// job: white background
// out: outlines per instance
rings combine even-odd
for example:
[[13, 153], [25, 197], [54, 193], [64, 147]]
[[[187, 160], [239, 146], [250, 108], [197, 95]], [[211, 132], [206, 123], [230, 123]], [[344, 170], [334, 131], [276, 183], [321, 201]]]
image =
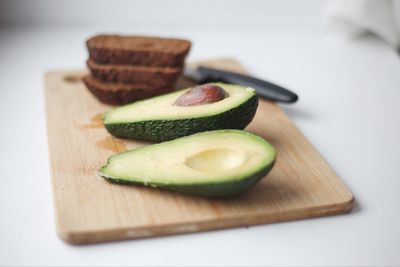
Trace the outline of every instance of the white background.
[[[0, 1], [0, 86], [1, 142], [0, 157], [0, 265], [400, 265], [400, 259], [400, 137], [400, 57], [382, 42], [372, 36], [349, 40], [329, 30], [323, 22], [324, 1], [143, 1]], [[256, 75], [279, 83], [297, 92], [301, 98], [297, 104], [283, 106], [289, 116], [333, 167], [355, 195], [357, 205], [351, 214], [252, 227], [94, 245], [74, 246], [63, 243], [55, 234], [48, 162], [42, 78], [45, 71], [56, 68], [82, 68], [87, 55], [84, 45], [85, 38], [100, 32], [134, 34], [147, 34], [186, 37], [195, 42], [189, 60], [217, 57], [232, 56], [240, 60], [247, 69]]]

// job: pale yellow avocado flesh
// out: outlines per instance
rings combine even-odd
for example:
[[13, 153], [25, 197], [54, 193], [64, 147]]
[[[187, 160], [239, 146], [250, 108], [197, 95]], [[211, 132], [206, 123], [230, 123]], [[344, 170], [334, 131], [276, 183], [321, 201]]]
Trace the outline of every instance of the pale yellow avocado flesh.
[[106, 113], [104, 117], [104, 124], [113, 123], [136, 122], [150, 120], [168, 120], [203, 117], [220, 113], [238, 106], [255, 95], [255, 90], [251, 88], [235, 85], [215, 83], [215, 85], [220, 85], [230, 96], [218, 102], [195, 106], [190, 106], [190, 110], [188, 107], [174, 105], [174, 102], [190, 88], [172, 93], [129, 104], [125, 106], [117, 108]]
[[135, 181], [143, 183], [180, 184], [194, 184], [242, 180], [275, 161], [275, 150], [270, 144], [261, 138], [248, 132], [237, 130], [219, 130], [217, 131], [205, 132], [158, 144], [150, 145], [118, 154], [111, 157], [106, 165], [100, 169], [100, 175], [104, 177], [114, 177], [127, 181]]

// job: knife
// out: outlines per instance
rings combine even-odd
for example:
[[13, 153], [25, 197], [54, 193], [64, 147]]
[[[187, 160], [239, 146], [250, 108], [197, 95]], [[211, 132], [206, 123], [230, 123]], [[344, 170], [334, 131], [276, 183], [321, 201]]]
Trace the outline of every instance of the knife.
[[295, 103], [298, 99], [298, 95], [291, 91], [273, 83], [257, 78], [251, 76], [229, 71], [222, 70], [208, 67], [204, 66], [200, 66], [196, 68], [192, 67], [185, 67], [184, 75], [194, 80], [200, 84], [217, 81], [241, 85], [251, 87], [255, 89], [258, 95], [269, 100], [285, 103]]

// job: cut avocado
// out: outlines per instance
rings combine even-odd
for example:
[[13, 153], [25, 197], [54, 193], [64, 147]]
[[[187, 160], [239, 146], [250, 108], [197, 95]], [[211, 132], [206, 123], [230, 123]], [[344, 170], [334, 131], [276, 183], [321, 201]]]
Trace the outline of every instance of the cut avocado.
[[254, 89], [237, 85], [233, 85], [220, 83], [213, 83], [222, 88], [230, 95], [219, 102], [194, 106], [181, 106], [173, 104], [178, 98], [191, 88], [175, 92], [116, 108], [106, 113], [103, 117], [104, 124], [108, 132], [117, 137], [132, 138], [153, 141], [166, 141], [200, 132], [221, 129], [243, 129], [250, 123], [254, 116], [258, 105], [258, 99]]
[[273, 147], [266, 141], [260, 137], [245, 131], [237, 130], [218, 130], [200, 133], [170, 141], [146, 146], [124, 152], [110, 157], [106, 165], [99, 170], [99, 175], [112, 182], [121, 183], [136, 184], [167, 189], [183, 193], [206, 197], [227, 197], [236, 195], [249, 188], [255, 184], [269, 172], [274, 165], [276, 153]]

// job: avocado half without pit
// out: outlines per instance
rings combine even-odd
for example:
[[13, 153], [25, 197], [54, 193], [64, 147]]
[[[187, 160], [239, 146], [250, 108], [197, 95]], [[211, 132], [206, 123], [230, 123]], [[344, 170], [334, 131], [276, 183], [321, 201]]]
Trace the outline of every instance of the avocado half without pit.
[[237, 195], [254, 185], [268, 173], [274, 165], [276, 153], [273, 147], [261, 137], [242, 130], [216, 130], [199, 133], [174, 140], [146, 146], [124, 152], [110, 157], [106, 165], [99, 170], [100, 176], [112, 182], [121, 183], [136, 184], [167, 189], [188, 194], [206, 197], [227, 197]]
[[234, 85], [221, 83], [213, 83], [194, 87], [137, 102], [116, 108], [106, 113], [103, 117], [104, 124], [108, 132], [115, 136], [125, 138], [132, 138], [159, 142], [178, 138], [200, 132], [221, 129], [244, 129], [252, 120], [255, 114], [258, 103], [258, 99], [254, 89], [238, 85]]

